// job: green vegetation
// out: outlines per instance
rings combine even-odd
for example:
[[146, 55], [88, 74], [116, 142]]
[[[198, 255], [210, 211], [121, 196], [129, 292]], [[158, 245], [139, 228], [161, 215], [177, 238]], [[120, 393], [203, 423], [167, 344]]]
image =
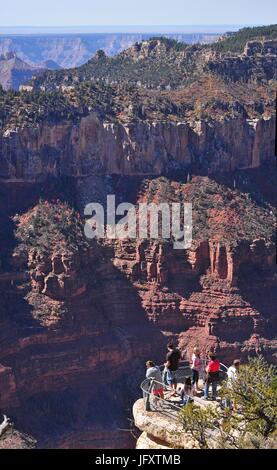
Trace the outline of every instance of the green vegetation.
[[13, 217], [16, 224], [16, 239], [20, 242], [19, 249], [27, 252], [32, 249], [39, 254], [47, 254], [48, 257], [55, 253], [65, 253], [88, 249], [88, 243], [83, 232], [83, 225], [80, 216], [67, 203], [63, 203], [57, 200], [52, 202], [41, 201], [31, 210], [21, 216]]
[[[29, 82], [37, 89], [43, 87], [48, 90], [52, 90], [61, 85], [70, 86], [76, 86], [83, 81], [98, 81], [113, 85], [125, 83], [136, 85], [140, 88], [165, 90], [169, 88], [173, 89], [189, 85], [203, 76], [208, 68], [209, 61], [214, 62], [209, 52], [215, 51], [225, 53], [231, 52], [239, 55], [243, 50], [246, 42], [252, 39], [277, 39], [277, 25], [263, 27], [245, 28], [211, 45], [187, 45], [165, 37], [155, 38], [135, 44], [115, 57], [109, 57], [101, 50], [85, 64], [80, 67], [66, 70], [49, 71]], [[251, 63], [247, 62], [240, 72], [245, 74], [247, 81], [259, 81], [264, 74], [263, 63]], [[223, 74], [224, 68], [216, 71], [219, 76]]]
[[163, 36], [157, 37], [159, 36], [153, 36], [155, 37], [150, 38], [148, 42], [150, 42], [153, 46], [154, 47], [156, 46], [158, 42], [160, 42], [165, 45], [168, 49], [172, 49], [178, 51], [185, 50], [188, 46], [189, 45], [184, 43], [176, 40], [175, 39], [167, 38]]
[[232, 403], [242, 416], [245, 424], [244, 432], [262, 436], [263, 438], [267, 438], [276, 431], [277, 423], [277, 406], [276, 367], [266, 363], [262, 357], [250, 359], [248, 364], [241, 368], [237, 379], [232, 387], [225, 386], [222, 395]]
[[186, 87], [170, 91], [149, 90], [126, 83], [108, 85], [102, 82], [88, 81], [82, 82], [73, 87], [57, 89], [50, 91], [35, 90], [31, 92], [18, 92], [12, 91], [6, 92], [0, 89], [0, 129], [12, 129], [37, 126], [42, 122], [55, 123], [66, 121], [78, 123], [82, 117], [94, 112], [102, 119], [111, 122], [121, 121], [126, 122], [141, 120], [146, 121], [166, 120], [175, 122], [179, 120], [216, 119], [225, 116], [229, 118], [241, 116], [252, 119], [258, 117], [265, 112], [269, 114], [275, 111], [275, 88], [274, 83], [265, 84], [258, 86], [252, 83], [243, 84], [237, 83], [227, 83], [209, 73], [201, 79]]
[[68, 313], [68, 308], [66, 304], [62, 301], [55, 300], [48, 298], [46, 301], [45, 295], [39, 292], [35, 292], [32, 290], [30, 290], [25, 297], [25, 299], [28, 303], [31, 308], [32, 316], [40, 325], [45, 326], [50, 322], [55, 324], [65, 317]]
[[[194, 76], [198, 75], [197, 66], [198, 55], [204, 47], [200, 46], [189, 46], [167, 38], [155, 38], [136, 44], [129, 49], [121, 53], [114, 57], [109, 57], [101, 50], [85, 64], [77, 68], [67, 70], [49, 71], [29, 82], [37, 89], [41, 86], [43, 86], [50, 90], [57, 85], [74, 86], [81, 82], [93, 80], [103, 81], [106, 84], [117, 84], [125, 82], [130, 84], [144, 86], [148, 88], [159, 88], [164, 89], [168, 86], [175, 87], [183, 83], [191, 82]], [[187, 58], [186, 54], [187, 48], [190, 52]]]
[[276, 368], [265, 362], [264, 358], [249, 359], [249, 363], [241, 367], [237, 380], [233, 382], [232, 386], [225, 384], [222, 391], [222, 397], [229, 400], [234, 406], [233, 412], [230, 408], [223, 409], [218, 406], [210, 406], [205, 409], [192, 404], [184, 407], [181, 412], [180, 419], [185, 430], [190, 433], [197, 442], [200, 448], [206, 449], [211, 448], [271, 448], [276, 447], [277, 437], [276, 433], [277, 415], [277, 401]]
[[271, 39], [277, 39], [277, 25], [268, 25], [270, 26], [252, 27], [244, 28], [240, 30], [236, 33], [217, 43], [213, 44], [213, 48], [218, 51], [223, 52], [235, 52], [237, 53], [242, 52], [247, 42], [247, 41], [264, 38], [268, 40]]
[[269, 204], [265, 204], [264, 207], [255, 202], [250, 193], [245, 193], [239, 190], [234, 190], [207, 177], [193, 177], [191, 182], [185, 184], [173, 181], [164, 177], [151, 180], [144, 180], [141, 192], [142, 197], [149, 203], [154, 201], [158, 203], [167, 202], [191, 202], [193, 210], [193, 240], [214, 240], [235, 246], [239, 240], [243, 239], [248, 240], [252, 240], [256, 238], [263, 238], [268, 242], [274, 242], [276, 223], [274, 212], [274, 208]]
[[216, 426], [218, 415], [217, 411], [213, 407], [201, 408], [196, 406], [192, 403], [190, 403], [182, 409], [180, 419], [185, 432], [189, 432], [198, 445], [202, 449], [210, 449], [209, 436], [212, 431], [213, 433]]
[[112, 122], [128, 122], [134, 120], [152, 121], [163, 120], [172, 121], [183, 120], [216, 119], [224, 117], [231, 118], [240, 116], [251, 119], [261, 116], [264, 112], [269, 114], [275, 111], [275, 90], [273, 61], [267, 61], [266, 57], [260, 56], [237, 61], [237, 58], [215, 57], [214, 50], [223, 52], [228, 51], [239, 52], [247, 40], [256, 37], [265, 37], [269, 39], [277, 36], [277, 25], [258, 28], [246, 28], [226, 39], [211, 46], [193, 45], [189, 46], [167, 38], [155, 38], [136, 44], [114, 57], [109, 57], [101, 50], [81, 67], [63, 70], [49, 71], [29, 81], [34, 91], [14, 92], [5, 92], [0, 87], [0, 129], [14, 129], [26, 126], [36, 126], [45, 121], [52, 123], [67, 121], [78, 123], [82, 117], [94, 112], [103, 119]]
[[0, 89], [0, 127], [4, 128], [7, 124], [12, 128], [37, 125], [42, 122], [56, 123], [67, 120], [75, 123], [79, 121], [81, 117], [87, 116], [90, 112], [95, 111], [100, 115], [112, 118], [114, 113], [112, 104], [113, 100], [114, 92], [111, 87], [86, 82], [79, 85], [76, 89], [73, 94], [65, 93], [60, 90], [48, 91], [43, 91], [35, 90], [32, 92], [20, 92], [11, 91], [5, 92]]

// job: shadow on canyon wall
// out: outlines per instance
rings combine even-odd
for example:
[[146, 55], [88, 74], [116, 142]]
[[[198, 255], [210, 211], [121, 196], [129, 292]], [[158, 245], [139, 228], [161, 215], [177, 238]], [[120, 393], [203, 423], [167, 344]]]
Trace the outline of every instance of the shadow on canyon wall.
[[[43, 447], [83, 447], [108, 448], [109, 444], [113, 447], [132, 447], [134, 443], [131, 432], [121, 431], [122, 427], [131, 431], [132, 425], [129, 421], [132, 403], [140, 396], [139, 384], [144, 376], [145, 360], [150, 359], [162, 362], [168, 337], [162, 333], [161, 326], [148, 320], [136, 287], [112, 262], [112, 248], [102, 247], [105, 271], [97, 280], [91, 279], [90, 289], [93, 300], [91, 322], [86, 323], [88, 317], [85, 312], [89, 307], [91, 300], [81, 296], [79, 300], [71, 302], [68, 308], [76, 313], [73, 322], [61, 326], [57, 334], [71, 334], [81, 329], [98, 329], [101, 333], [100, 339], [107, 349], [110, 341], [130, 359], [121, 366], [116, 364], [117, 372], [107, 365], [99, 373], [99, 383], [96, 375], [91, 378], [89, 371], [76, 376], [76, 381], [71, 379], [59, 390], [44, 390], [34, 393], [25, 389], [18, 390], [20, 406], [7, 410], [18, 429], [31, 434], [38, 440], [38, 445]], [[41, 184], [0, 182], [0, 227], [1, 271], [14, 273], [15, 269], [10, 261], [16, 242], [14, 238], [14, 226], [10, 218], [17, 213], [25, 213], [41, 199], [67, 201], [78, 209], [86, 198], [79, 198], [77, 182], [65, 179], [58, 180], [53, 179]], [[32, 308], [24, 298], [28, 289], [23, 281], [5, 281], [0, 284], [2, 314], [12, 325], [13, 335], [10, 339], [11, 343], [38, 333], [49, 335], [49, 329], [33, 318]], [[264, 273], [253, 270], [253, 266], [242, 265], [239, 282], [243, 298], [261, 313], [268, 322], [266, 332], [269, 339], [274, 337], [273, 319], [277, 296], [273, 288], [267, 285]], [[266, 166], [255, 170], [250, 170], [229, 176], [214, 176], [215, 181], [234, 189], [234, 180], [237, 189], [250, 193], [252, 197], [260, 206], [273, 201], [273, 167]], [[135, 202], [144, 177], [131, 178], [110, 176], [110, 187], [117, 193], [119, 201]], [[194, 292], [200, 292], [202, 288], [197, 276], [184, 284], [182, 278], [169, 274], [168, 285], [171, 293], [187, 298]], [[15, 376], [20, 369], [21, 355], [12, 352], [4, 353], [1, 346], [0, 363], [15, 368]], [[82, 336], [77, 346], [85, 356], [90, 346], [91, 339]], [[182, 174], [168, 175], [177, 181], [186, 182], [189, 174], [182, 171]], [[29, 362], [32, 369], [32, 355], [35, 351], [35, 346], [29, 348]], [[238, 340], [237, 329], [233, 339]], [[249, 323], [249, 334], [253, 327]], [[257, 285], [262, 287], [257, 293]], [[230, 331], [226, 338], [230, 341]], [[85, 196], [90, 197], [89, 190]], [[47, 358], [47, 347], [44, 352]], [[97, 315], [96, 323], [93, 315]], [[38, 375], [34, 380], [40, 380]]]
[[[32, 307], [25, 299], [26, 294], [30, 289], [29, 283], [21, 280], [10, 280], [16, 273], [16, 269], [11, 262], [11, 256], [16, 243], [14, 236], [14, 226], [10, 218], [17, 213], [23, 213], [35, 205], [41, 198], [51, 200], [58, 198], [74, 204], [74, 190], [66, 183], [59, 188], [57, 182], [53, 181], [45, 185], [3, 184], [0, 190], [1, 246], [2, 273], [12, 276], [0, 283], [2, 309], [5, 321], [11, 325], [12, 335], [8, 344], [1, 346], [0, 363], [5, 366], [12, 367], [19, 383], [23, 373], [22, 366], [28, 376], [28, 367], [35, 374], [30, 381], [40, 381], [38, 359], [34, 359], [39, 354], [47, 361], [47, 345], [32, 345], [32, 335], [62, 336], [75, 334], [82, 329], [97, 330], [100, 335], [96, 342], [102, 347], [109, 349], [109, 342], [130, 359], [121, 366], [116, 364], [116, 372], [107, 364], [91, 378], [89, 372], [76, 375], [76, 383], [71, 377], [67, 387], [65, 374], [65, 383], [59, 391], [43, 391], [45, 380], [41, 392], [35, 394], [25, 385], [17, 391], [19, 406], [6, 410], [19, 431], [30, 433], [37, 440], [39, 446], [84, 447], [132, 447], [135, 443], [129, 430], [133, 427], [128, 420], [132, 404], [141, 394], [139, 386], [145, 372], [145, 361], [150, 358], [157, 360], [164, 354], [166, 341], [159, 328], [149, 322], [141, 305], [141, 300], [134, 286], [111, 262], [109, 249], [103, 247], [103, 258], [106, 265], [102, 278], [92, 279], [90, 287], [93, 294], [93, 307], [83, 294], [78, 301], [72, 300], [68, 306], [71, 311], [75, 310], [74, 321], [59, 325], [54, 332], [50, 330], [33, 317]], [[91, 346], [92, 339], [87, 337], [82, 333], [77, 348], [85, 356]], [[22, 341], [30, 341], [30, 345], [22, 353], [18, 344]], [[51, 352], [56, 350], [56, 346], [50, 343]], [[91, 311], [91, 321], [86, 321]]]

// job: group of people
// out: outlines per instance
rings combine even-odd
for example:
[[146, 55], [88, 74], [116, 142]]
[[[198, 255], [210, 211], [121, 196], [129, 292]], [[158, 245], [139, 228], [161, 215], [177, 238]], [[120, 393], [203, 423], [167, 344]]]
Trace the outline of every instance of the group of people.
[[164, 398], [164, 385], [168, 385], [174, 390], [174, 394], [176, 393], [177, 385], [177, 372], [179, 368], [179, 363], [182, 357], [179, 349], [175, 348], [174, 343], [169, 343], [167, 347], [168, 351], [166, 355], [166, 361], [164, 369], [163, 374], [161, 372], [159, 367], [155, 365], [153, 361], [147, 361], [146, 365], [147, 369], [146, 373], [146, 377], [154, 379], [152, 390], [153, 394], [160, 397], [160, 398]]
[[[217, 389], [220, 378], [220, 363], [214, 352], [208, 352], [206, 359], [202, 358], [200, 349], [195, 347], [192, 354], [190, 363], [191, 371], [191, 376], [185, 378], [183, 387], [178, 394], [177, 392], [179, 363], [182, 358], [182, 355], [179, 349], [175, 347], [173, 343], [168, 343], [167, 348], [166, 361], [164, 366], [163, 374], [159, 367], [155, 365], [153, 361], [147, 361], [146, 366], [147, 367], [146, 376], [149, 379], [153, 379], [151, 392], [156, 396], [164, 399], [164, 385], [169, 386], [172, 390], [172, 396], [181, 396], [181, 400], [186, 404], [192, 396], [196, 396], [199, 392], [199, 379], [203, 376], [204, 384], [204, 394], [202, 398], [209, 401], [210, 386], [212, 390], [212, 400], [217, 401]], [[227, 372], [228, 386], [232, 386], [232, 384], [236, 379], [240, 364], [240, 360], [235, 360]]]

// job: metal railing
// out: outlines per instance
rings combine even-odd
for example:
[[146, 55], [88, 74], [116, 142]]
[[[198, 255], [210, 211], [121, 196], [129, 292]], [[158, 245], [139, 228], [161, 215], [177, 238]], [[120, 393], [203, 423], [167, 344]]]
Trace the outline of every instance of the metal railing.
[[[181, 395], [177, 392], [181, 400], [177, 401], [170, 400], [171, 396], [166, 397], [167, 393], [172, 395], [173, 389], [164, 382], [162, 383], [150, 378], [146, 378], [141, 384], [141, 389], [143, 393], [143, 397], [145, 406], [145, 411], [157, 411], [168, 416], [173, 419], [178, 420], [180, 410], [185, 404], [187, 402], [181, 399]], [[187, 377], [192, 377], [192, 371], [188, 361], [181, 361], [178, 370], [174, 373], [178, 385], [183, 385]], [[219, 383], [226, 379], [228, 369], [224, 364], [220, 363], [219, 379]], [[153, 389], [155, 385], [160, 387], [158, 388], [163, 388], [164, 394], [164, 398], [154, 394]], [[208, 362], [204, 360], [202, 375], [200, 372], [200, 377], [204, 375], [204, 370]], [[162, 374], [165, 368], [162, 364], [159, 368]], [[191, 397], [192, 401], [197, 397]]]

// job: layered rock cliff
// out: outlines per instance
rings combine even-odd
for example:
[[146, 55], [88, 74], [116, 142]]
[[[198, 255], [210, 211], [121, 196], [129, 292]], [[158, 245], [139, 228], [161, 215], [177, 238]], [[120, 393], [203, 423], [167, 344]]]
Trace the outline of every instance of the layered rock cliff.
[[[174, 250], [171, 243], [145, 242], [134, 245], [130, 242], [118, 242], [114, 244], [114, 263], [131, 281], [138, 291], [142, 305], [150, 321], [162, 330], [175, 333], [180, 342], [181, 347], [189, 356], [194, 346], [198, 345], [204, 352], [211, 347], [215, 347], [220, 352], [222, 360], [228, 362], [237, 355], [246, 358], [248, 354], [255, 353], [262, 350], [269, 360], [274, 360], [274, 351], [276, 347], [274, 313], [276, 281], [275, 246], [274, 238], [254, 227], [258, 219], [262, 221], [262, 214], [258, 215], [257, 207], [250, 208], [249, 201], [236, 199], [233, 193], [231, 200], [237, 200], [232, 210], [228, 205], [228, 193], [225, 188], [226, 201], [220, 209], [220, 189], [211, 183], [205, 189], [205, 178], [196, 178], [183, 186], [177, 183], [173, 184], [175, 198], [178, 199], [178, 190], [186, 193], [186, 202], [192, 200], [194, 225], [193, 234], [194, 242], [190, 249], [185, 251]], [[156, 203], [171, 200], [172, 194], [166, 181], [153, 180], [150, 186], [145, 185], [140, 194], [141, 201], [154, 197]], [[205, 210], [202, 206], [201, 197], [197, 192], [199, 187], [203, 189]], [[203, 210], [208, 212], [208, 217], [203, 220]], [[266, 294], [261, 297], [259, 293], [261, 287]], [[257, 219], [251, 221], [251, 210]], [[207, 209], [215, 203], [218, 208]], [[214, 187], [215, 193], [210, 199]]]
[[114, 58], [109, 58], [101, 51], [82, 67], [65, 71], [48, 72], [29, 83], [27, 91], [17, 94], [7, 95], [0, 89], [0, 176], [31, 181], [40, 181], [50, 176], [68, 176], [81, 177], [95, 175], [161, 175], [177, 169], [190, 169], [193, 173], [211, 174], [258, 167], [265, 161], [274, 158], [275, 144], [275, 86], [276, 39], [247, 42], [243, 54], [222, 54], [212, 48], [197, 46], [188, 47], [171, 40], [159, 38], [137, 44]]
[[[2, 271], [0, 275], [1, 303], [1, 333], [0, 380], [1, 408], [8, 412], [19, 430], [32, 435], [42, 447], [129, 447], [134, 445], [130, 434], [120, 430], [128, 428], [126, 417], [130, 414], [131, 402], [139, 396], [139, 384], [144, 374], [143, 365], [148, 357], [162, 363], [166, 342], [173, 337], [187, 356], [196, 344], [205, 352], [207, 348], [216, 348], [222, 361], [228, 363], [237, 356], [244, 358], [261, 352], [272, 362], [276, 352], [274, 313], [276, 285], [274, 258], [274, 216], [269, 208], [262, 208], [237, 189], [229, 189], [205, 177], [193, 177], [189, 183], [175, 181], [165, 178], [143, 179], [98, 177], [93, 180], [87, 179], [69, 182], [80, 196], [79, 204], [93, 194], [100, 202], [111, 189], [120, 188], [124, 199], [127, 194], [132, 202], [180, 200], [181, 196], [194, 203], [195, 213], [194, 244], [188, 251], [173, 250], [171, 242], [140, 240], [106, 241], [100, 244], [83, 242], [81, 219], [75, 219], [67, 202], [40, 203], [28, 212], [23, 208], [36, 202], [42, 194], [42, 185], [18, 183], [17, 196], [21, 195], [21, 215], [16, 218], [19, 243], [15, 251], [2, 252]], [[11, 193], [8, 207], [1, 207], [3, 222], [8, 209], [10, 215], [20, 208], [18, 200], [14, 200]], [[15, 184], [7, 180], [2, 186], [2, 194]], [[252, 178], [251, 172], [241, 180], [236, 176], [238, 185]], [[265, 295], [260, 296], [261, 288]]]
[[[51, 205], [36, 209], [20, 219], [19, 230], [22, 243], [11, 261], [10, 271], [0, 278], [3, 312], [1, 318], [1, 361], [0, 378], [1, 410], [6, 410], [20, 428], [37, 438], [39, 446], [80, 447], [129, 447], [133, 445], [131, 435], [120, 430], [129, 426], [126, 419], [128, 404], [133, 392], [132, 378], [136, 373], [136, 363], [141, 371], [141, 359], [150, 354], [151, 339], [161, 336], [148, 325], [135, 292], [128, 281], [119, 275], [107, 255], [97, 246], [88, 249], [80, 245], [74, 255], [74, 222], [68, 234], [71, 242], [63, 245], [61, 231], [58, 236], [60, 242], [56, 245], [48, 245], [55, 240], [51, 236], [60, 228], [55, 225], [57, 202], [54, 206], [54, 219], [49, 240], [47, 231], [41, 232], [48, 250], [41, 253], [42, 241], [39, 237], [39, 245], [29, 244], [30, 230], [25, 240], [26, 229], [32, 230], [32, 223], [37, 227], [40, 221], [45, 228], [46, 216]], [[26, 278], [14, 280], [19, 271], [25, 271]], [[123, 304], [117, 293], [118, 289], [126, 300]], [[47, 402], [48, 411], [45, 416], [44, 409]], [[145, 342], [140, 341], [141, 336], [145, 337]]]
[[276, 81], [276, 65], [277, 41], [273, 40], [265, 41], [250, 41], [246, 43], [243, 54], [238, 56], [234, 55], [231, 55], [227, 57], [217, 57], [217, 60], [210, 60], [207, 65], [210, 70], [215, 72], [228, 79], [235, 81], [240, 81], [247, 82], [250, 80], [260, 82], [275, 79]]
[[0, 140], [0, 173], [1, 177], [31, 181], [41, 181], [50, 176], [71, 176], [80, 177], [98, 174], [137, 175], [161, 175], [177, 169], [201, 169], [209, 173], [226, 172], [246, 168], [255, 168], [265, 161], [274, 157], [275, 141], [275, 116], [271, 116], [248, 120], [243, 118], [209, 122], [199, 120], [191, 124], [183, 122], [173, 123], [167, 122], [112, 123], [104, 122], [93, 114], [81, 119], [78, 125], [65, 122], [54, 125], [46, 124], [37, 128], [27, 128], [16, 131], [6, 131]]

